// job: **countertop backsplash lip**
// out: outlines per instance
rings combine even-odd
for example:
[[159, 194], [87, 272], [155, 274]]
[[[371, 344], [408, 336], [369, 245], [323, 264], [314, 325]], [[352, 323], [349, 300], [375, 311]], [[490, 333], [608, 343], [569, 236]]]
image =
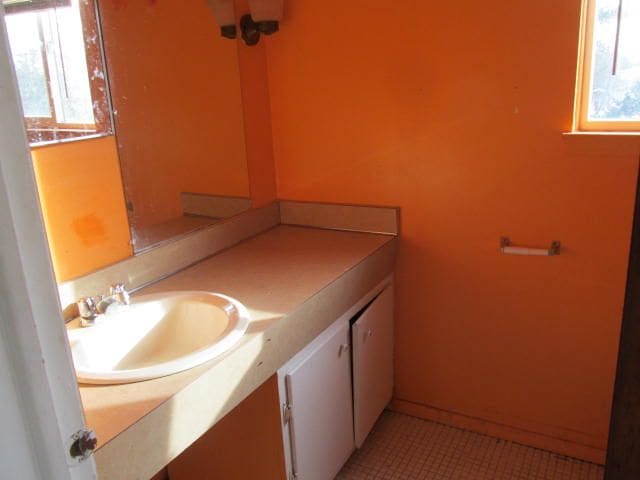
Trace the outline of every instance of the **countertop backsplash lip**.
[[400, 232], [400, 211], [399, 207], [342, 204], [288, 200], [277, 200], [264, 207], [252, 209], [208, 227], [192, 232], [131, 257], [78, 278], [61, 283], [58, 287], [60, 301], [66, 321], [76, 315], [75, 302], [82, 297], [95, 295], [106, 292], [111, 284], [123, 282], [128, 290], [136, 291], [153, 284], [240, 243], [280, 225], [292, 225], [333, 230], [381, 234], [397, 236]]
[[280, 220], [281, 224], [302, 226], [345, 231], [354, 231], [379, 234], [396, 235], [400, 234], [400, 208], [393, 206], [365, 205], [330, 203], [279, 199]]
[[81, 297], [96, 295], [108, 291], [109, 285], [123, 282], [128, 290], [134, 291], [154, 283], [248, 239], [277, 226], [280, 222], [278, 202], [274, 202], [267, 206], [250, 210], [210, 226], [183, 236], [154, 248], [73, 280], [61, 283], [58, 287], [60, 302], [64, 312]]

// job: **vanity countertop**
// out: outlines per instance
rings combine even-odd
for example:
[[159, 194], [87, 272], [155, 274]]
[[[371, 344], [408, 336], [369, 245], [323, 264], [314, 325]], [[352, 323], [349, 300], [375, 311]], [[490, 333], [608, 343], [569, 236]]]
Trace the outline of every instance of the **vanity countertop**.
[[251, 320], [247, 333], [238, 345], [220, 357], [198, 367], [163, 378], [130, 384], [101, 386], [79, 385], [88, 426], [96, 431], [100, 445], [95, 454], [99, 477], [109, 479], [148, 478], [174, 458], [271, 376], [298, 351], [393, 271], [396, 236], [287, 226], [278, 226], [139, 291], [145, 293], [181, 290], [203, 290], [217, 292], [234, 297], [244, 304], [250, 312]]

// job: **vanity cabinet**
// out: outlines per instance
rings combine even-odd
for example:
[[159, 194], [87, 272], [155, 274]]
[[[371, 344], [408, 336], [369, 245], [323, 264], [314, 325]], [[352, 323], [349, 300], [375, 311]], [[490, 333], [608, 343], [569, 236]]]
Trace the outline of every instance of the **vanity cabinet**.
[[[281, 480], [285, 479], [283, 448], [282, 450], [277, 378], [273, 375], [201, 437], [168, 465], [168, 480]], [[167, 480], [167, 477], [160, 476], [152, 480]]]
[[393, 286], [389, 277], [365, 296], [292, 358], [273, 376], [242, 402], [184, 452], [169, 464], [168, 473], [171, 480], [211, 479], [240, 480], [252, 479], [269, 480], [333, 480], [355, 449], [362, 445], [378, 417], [391, 399], [393, 382]]
[[391, 399], [393, 384], [393, 287], [389, 284], [372, 291], [282, 367], [278, 373], [279, 390], [282, 407], [282, 434], [288, 479], [329, 480], [334, 478], [356, 448], [362, 445], [379, 416]]

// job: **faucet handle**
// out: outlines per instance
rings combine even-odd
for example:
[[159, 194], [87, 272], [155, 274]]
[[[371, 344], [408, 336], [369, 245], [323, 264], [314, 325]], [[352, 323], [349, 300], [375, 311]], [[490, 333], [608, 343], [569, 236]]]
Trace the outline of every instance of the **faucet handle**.
[[116, 298], [118, 302], [124, 305], [130, 305], [130, 296], [125, 287], [123, 283], [117, 283], [110, 286], [110, 296]]
[[90, 319], [96, 316], [97, 312], [97, 305], [95, 299], [92, 297], [82, 297], [77, 303], [79, 314], [81, 318], [86, 319]]

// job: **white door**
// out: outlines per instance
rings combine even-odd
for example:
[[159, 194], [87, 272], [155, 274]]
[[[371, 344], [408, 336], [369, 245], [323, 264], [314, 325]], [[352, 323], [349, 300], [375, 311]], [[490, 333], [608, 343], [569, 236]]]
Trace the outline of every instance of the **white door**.
[[393, 382], [393, 287], [389, 286], [380, 294], [362, 314], [352, 327], [354, 394], [354, 420], [355, 442], [356, 447], [360, 448], [373, 427], [379, 416], [392, 398]]
[[349, 325], [347, 321], [339, 323], [320, 343], [312, 342], [310, 355], [286, 374], [285, 379], [287, 399], [291, 409], [291, 419], [289, 423], [293, 473], [299, 480], [330, 480], [334, 478], [354, 450], [351, 375], [351, 354], [349, 332]]
[[1, 372], [0, 444], [2, 448], [0, 478], [40, 479], [79, 480], [96, 477], [94, 459], [79, 462], [71, 457], [70, 450], [73, 434], [84, 427], [84, 418], [59, 303], [41, 216], [31, 159], [22, 120], [22, 112], [8, 48], [2, 3], [0, 3], [0, 329], [0, 357], [3, 363]]

